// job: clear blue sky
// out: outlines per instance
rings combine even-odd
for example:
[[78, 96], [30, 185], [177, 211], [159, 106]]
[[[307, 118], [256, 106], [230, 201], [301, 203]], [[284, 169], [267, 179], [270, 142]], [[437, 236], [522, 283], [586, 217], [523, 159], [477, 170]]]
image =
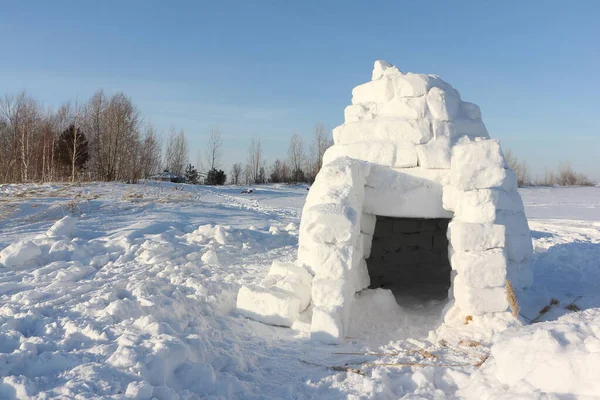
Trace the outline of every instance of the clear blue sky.
[[244, 159], [251, 136], [261, 137], [269, 161], [285, 156], [290, 135], [296, 131], [309, 141], [314, 123], [321, 120], [330, 129], [343, 122], [343, 108], [350, 103], [352, 87], [369, 80], [374, 59], [385, 59], [406, 71], [436, 73], [460, 91], [463, 99], [480, 105], [489, 133], [528, 162], [535, 174], [563, 159], [595, 179], [600, 179], [600, 1], [360, 1], [210, 1], [0, 1], [0, 93], [26, 90], [46, 104], [53, 107], [68, 99], [84, 101], [100, 87], [110, 93], [123, 90], [139, 107], [143, 116], [166, 133], [171, 126], [184, 129], [192, 147], [192, 163], [212, 127], [220, 127], [225, 139], [224, 167]]

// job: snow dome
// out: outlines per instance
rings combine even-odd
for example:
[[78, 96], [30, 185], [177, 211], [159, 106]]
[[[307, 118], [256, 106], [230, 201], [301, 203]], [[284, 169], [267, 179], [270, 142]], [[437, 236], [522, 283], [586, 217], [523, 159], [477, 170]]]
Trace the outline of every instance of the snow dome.
[[447, 299], [440, 323], [458, 326], [466, 330], [487, 326], [495, 330], [515, 320], [514, 293], [533, 284], [528, 262], [532, 252], [532, 242], [515, 175], [508, 167], [498, 141], [490, 139], [477, 105], [463, 101], [455, 89], [436, 75], [403, 73], [387, 62], [376, 60], [371, 81], [358, 86], [352, 92], [352, 103], [344, 110], [345, 122], [333, 130], [334, 145], [325, 153], [323, 166], [309, 192], [303, 209], [299, 237], [298, 260], [293, 264], [276, 262], [260, 285], [243, 287], [238, 294], [237, 308], [244, 315], [269, 324], [290, 326], [302, 315], [310, 314], [311, 337], [328, 343], [340, 343], [347, 333], [357, 292], [379, 288], [390, 290], [399, 304], [407, 297], [425, 302], [434, 299]]

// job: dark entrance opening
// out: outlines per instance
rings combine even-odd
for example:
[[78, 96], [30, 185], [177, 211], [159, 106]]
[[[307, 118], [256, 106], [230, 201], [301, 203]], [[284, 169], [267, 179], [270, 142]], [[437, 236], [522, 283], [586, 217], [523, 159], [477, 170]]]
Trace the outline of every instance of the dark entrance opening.
[[366, 260], [371, 283], [370, 288], [381, 288], [390, 289], [394, 294], [399, 304], [409, 301], [426, 302], [430, 300], [442, 300], [447, 299], [451, 281], [451, 269], [448, 254], [448, 241], [446, 235], [449, 219], [396, 218], [377, 216], [370, 257]]

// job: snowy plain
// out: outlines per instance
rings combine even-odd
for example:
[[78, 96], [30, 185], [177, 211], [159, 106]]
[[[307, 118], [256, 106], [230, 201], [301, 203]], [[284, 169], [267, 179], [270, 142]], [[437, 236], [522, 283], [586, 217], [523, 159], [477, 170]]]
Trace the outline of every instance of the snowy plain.
[[[245, 187], [213, 187], [152, 183], [132, 185], [93, 183], [81, 185], [0, 185], [0, 399], [55, 398], [163, 399], [232, 398], [254, 399], [425, 398], [588, 399], [600, 397], [600, 271], [600, 188], [534, 188], [521, 190], [535, 246], [533, 267], [536, 284], [519, 300], [525, 326], [508, 330], [492, 340], [470, 345], [461, 336], [443, 337], [429, 330], [437, 328], [442, 303], [401, 308], [383, 291], [367, 291], [359, 298], [347, 343], [335, 347], [309, 341], [309, 319], [304, 318], [289, 328], [272, 327], [241, 317], [234, 308], [239, 287], [262, 280], [274, 260], [292, 261], [296, 258], [299, 215], [307, 193], [306, 186], [260, 186], [251, 194], [240, 194]], [[552, 299], [559, 300], [533, 324], [529, 324]], [[413, 362], [421, 366], [396, 365]]]

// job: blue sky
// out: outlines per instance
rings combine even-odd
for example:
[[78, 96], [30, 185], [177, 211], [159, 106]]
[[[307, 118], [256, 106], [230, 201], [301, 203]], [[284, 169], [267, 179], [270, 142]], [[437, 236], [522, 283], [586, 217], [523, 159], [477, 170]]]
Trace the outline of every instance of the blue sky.
[[48, 106], [57, 106], [66, 99], [85, 101], [100, 87], [111, 93], [122, 90], [133, 99], [144, 117], [166, 133], [171, 126], [185, 131], [192, 147], [191, 162], [204, 144], [211, 128], [220, 127], [225, 139], [224, 168], [237, 161], [245, 161], [248, 144], [253, 136], [262, 138], [268, 161], [285, 156], [290, 135], [298, 132], [309, 142], [315, 122], [322, 122], [331, 129], [343, 122], [343, 108], [350, 103], [352, 87], [369, 80], [374, 59], [385, 59], [406, 71], [438, 74], [459, 90], [463, 99], [480, 105], [489, 133], [528, 162], [534, 174], [565, 159], [594, 179], [600, 179], [600, 2], [596, 1], [370, 1], [252, 1], [189, 2], [143, 1], [54, 1], [0, 1], [0, 94], [25, 89]]

